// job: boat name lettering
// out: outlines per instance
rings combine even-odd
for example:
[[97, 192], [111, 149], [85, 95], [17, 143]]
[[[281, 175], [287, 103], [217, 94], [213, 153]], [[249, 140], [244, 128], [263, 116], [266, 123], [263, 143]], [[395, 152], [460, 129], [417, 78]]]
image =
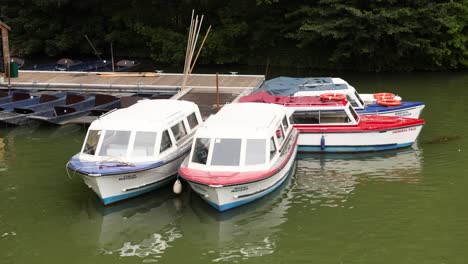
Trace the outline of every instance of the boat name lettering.
[[398, 130], [395, 130], [391, 133], [402, 133], [410, 131], [415, 131], [416, 129], [415, 127], [411, 127], [411, 128], [402, 129]]
[[248, 186], [238, 186], [240, 187], [236, 187], [230, 191], [233, 193], [245, 191], [249, 189]]
[[131, 175], [125, 175], [117, 179], [120, 181], [125, 180], [129, 180], [136, 179], [137, 177], [137, 175], [133, 174]]
[[398, 111], [400, 112], [395, 112], [395, 116], [405, 117], [406, 116], [411, 116], [411, 113], [407, 111]]

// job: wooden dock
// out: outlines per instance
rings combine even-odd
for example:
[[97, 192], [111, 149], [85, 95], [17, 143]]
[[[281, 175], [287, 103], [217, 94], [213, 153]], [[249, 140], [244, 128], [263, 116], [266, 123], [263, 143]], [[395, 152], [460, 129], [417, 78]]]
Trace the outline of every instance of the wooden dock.
[[[87, 72], [69, 72], [47, 71], [19, 71], [19, 78], [11, 78], [11, 88], [18, 89], [36, 89], [58, 91], [101, 92], [109, 92], [113, 93], [118, 92], [148, 93], [169, 92], [176, 93], [181, 90], [183, 74], [169, 73], [117, 73], [111, 77], [109, 73]], [[220, 93], [238, 93], [248, 89], [253, 89], [259, 86], [265, 79], [263, 75], [235, 75], [219, 74], [219, 85]], [[216, 86], [216, 74], [191, 74], [187, 80], [186, 88], [202, 92], [211, 92], [215, 90]], [[9, 87], [6, 77], [0, 84], [1, 87]]]

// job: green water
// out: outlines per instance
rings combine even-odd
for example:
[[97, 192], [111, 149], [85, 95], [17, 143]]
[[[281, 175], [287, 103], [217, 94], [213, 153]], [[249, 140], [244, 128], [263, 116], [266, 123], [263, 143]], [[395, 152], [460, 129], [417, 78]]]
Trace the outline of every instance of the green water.
[[86, 187], [78, 177], [68, 178], [65, 169], [66, 162], [81, 146], [85, 131], [81, 126], [67, 126], [59, 128], [30, 127], [0, 130], [0, 263], [212, 263], [468, 263], [468, 202], [467, 197], [468, 175], [468, 106], [468, 73], [445, 73], [382, 75], [350, 74], [341, 75], [362, 92], [392, 91], [401, 95], [407, 100], [420, 100], [427, 104], [422, 116], [427, 122], [415, 146], [399, 151], [361, 154], [331, 155], [301, 155], [297, 162], [296, 172], [281, 189], [254, 203], [222, 214], [217, 213], [193, 193], [186, 191], [178, 197], [168, 188], [108, 207], [102, 206], [92, 191]]

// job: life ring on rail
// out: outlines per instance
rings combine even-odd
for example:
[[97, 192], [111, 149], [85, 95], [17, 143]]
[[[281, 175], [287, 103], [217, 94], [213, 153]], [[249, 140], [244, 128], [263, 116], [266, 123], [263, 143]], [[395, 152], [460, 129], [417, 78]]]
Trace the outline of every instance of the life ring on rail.
[[385, 106], [399, 106], [403, 103], [401, 101], [394, 99], [387, 99], [383, 98], [381, 99], [377, 99], [377, 104]]
[[344, 94], [336, 93], [325, 93], [320, 95], [320, 99], [326, 101], [341, 101], [346, 99], [346, 96]]
[[374, 99], [393, 99], [395, 98], [395, 94], [391, 93], [376, 93], [374, 94], [373, 95]]

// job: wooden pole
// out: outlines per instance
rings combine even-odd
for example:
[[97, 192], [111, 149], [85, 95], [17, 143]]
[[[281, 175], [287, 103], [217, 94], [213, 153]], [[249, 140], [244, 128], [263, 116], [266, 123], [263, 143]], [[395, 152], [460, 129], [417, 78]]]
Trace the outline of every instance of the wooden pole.
[[199, 48], [196, 56], [192, 66], [189, 72], [190, 74], [193, 70], [193, 68], [194, 68], [201, 51], [203, 47], [207, 37], [210, 31], [211, 27], [211, 25], [210, 25], [202, 41], [200, 48]]
[[115, 72], [114, 56], [113, 53], [113, 44], [112, 40], [110, 44], [111, 52], [111, 58], [112, 68], [112, 72]]
[[192, 10], [191, 21], [189, 30], [188, 39], [186, 50], [186, 53], [184, 67], [184, 75], [186, 72], [188, 57], [189, 50], [190, 44], [190, 40], [192, 32], [193, 24], [194, 10]]
[[9, 46], [8, 33], [8, 29], [4, 27], [0, 27], [1, 29], [1, 33], [3, 52], [3, 60], [5, 77], [9, 78], [8, 79], [8, 89], [12, 88], [11, 87], [10, 70], [10, 57]]
[[216, 99], [217, 113], [220, 109], [220, 104], [219, 87], [219, 75], [217, 71], [216, 73]]

